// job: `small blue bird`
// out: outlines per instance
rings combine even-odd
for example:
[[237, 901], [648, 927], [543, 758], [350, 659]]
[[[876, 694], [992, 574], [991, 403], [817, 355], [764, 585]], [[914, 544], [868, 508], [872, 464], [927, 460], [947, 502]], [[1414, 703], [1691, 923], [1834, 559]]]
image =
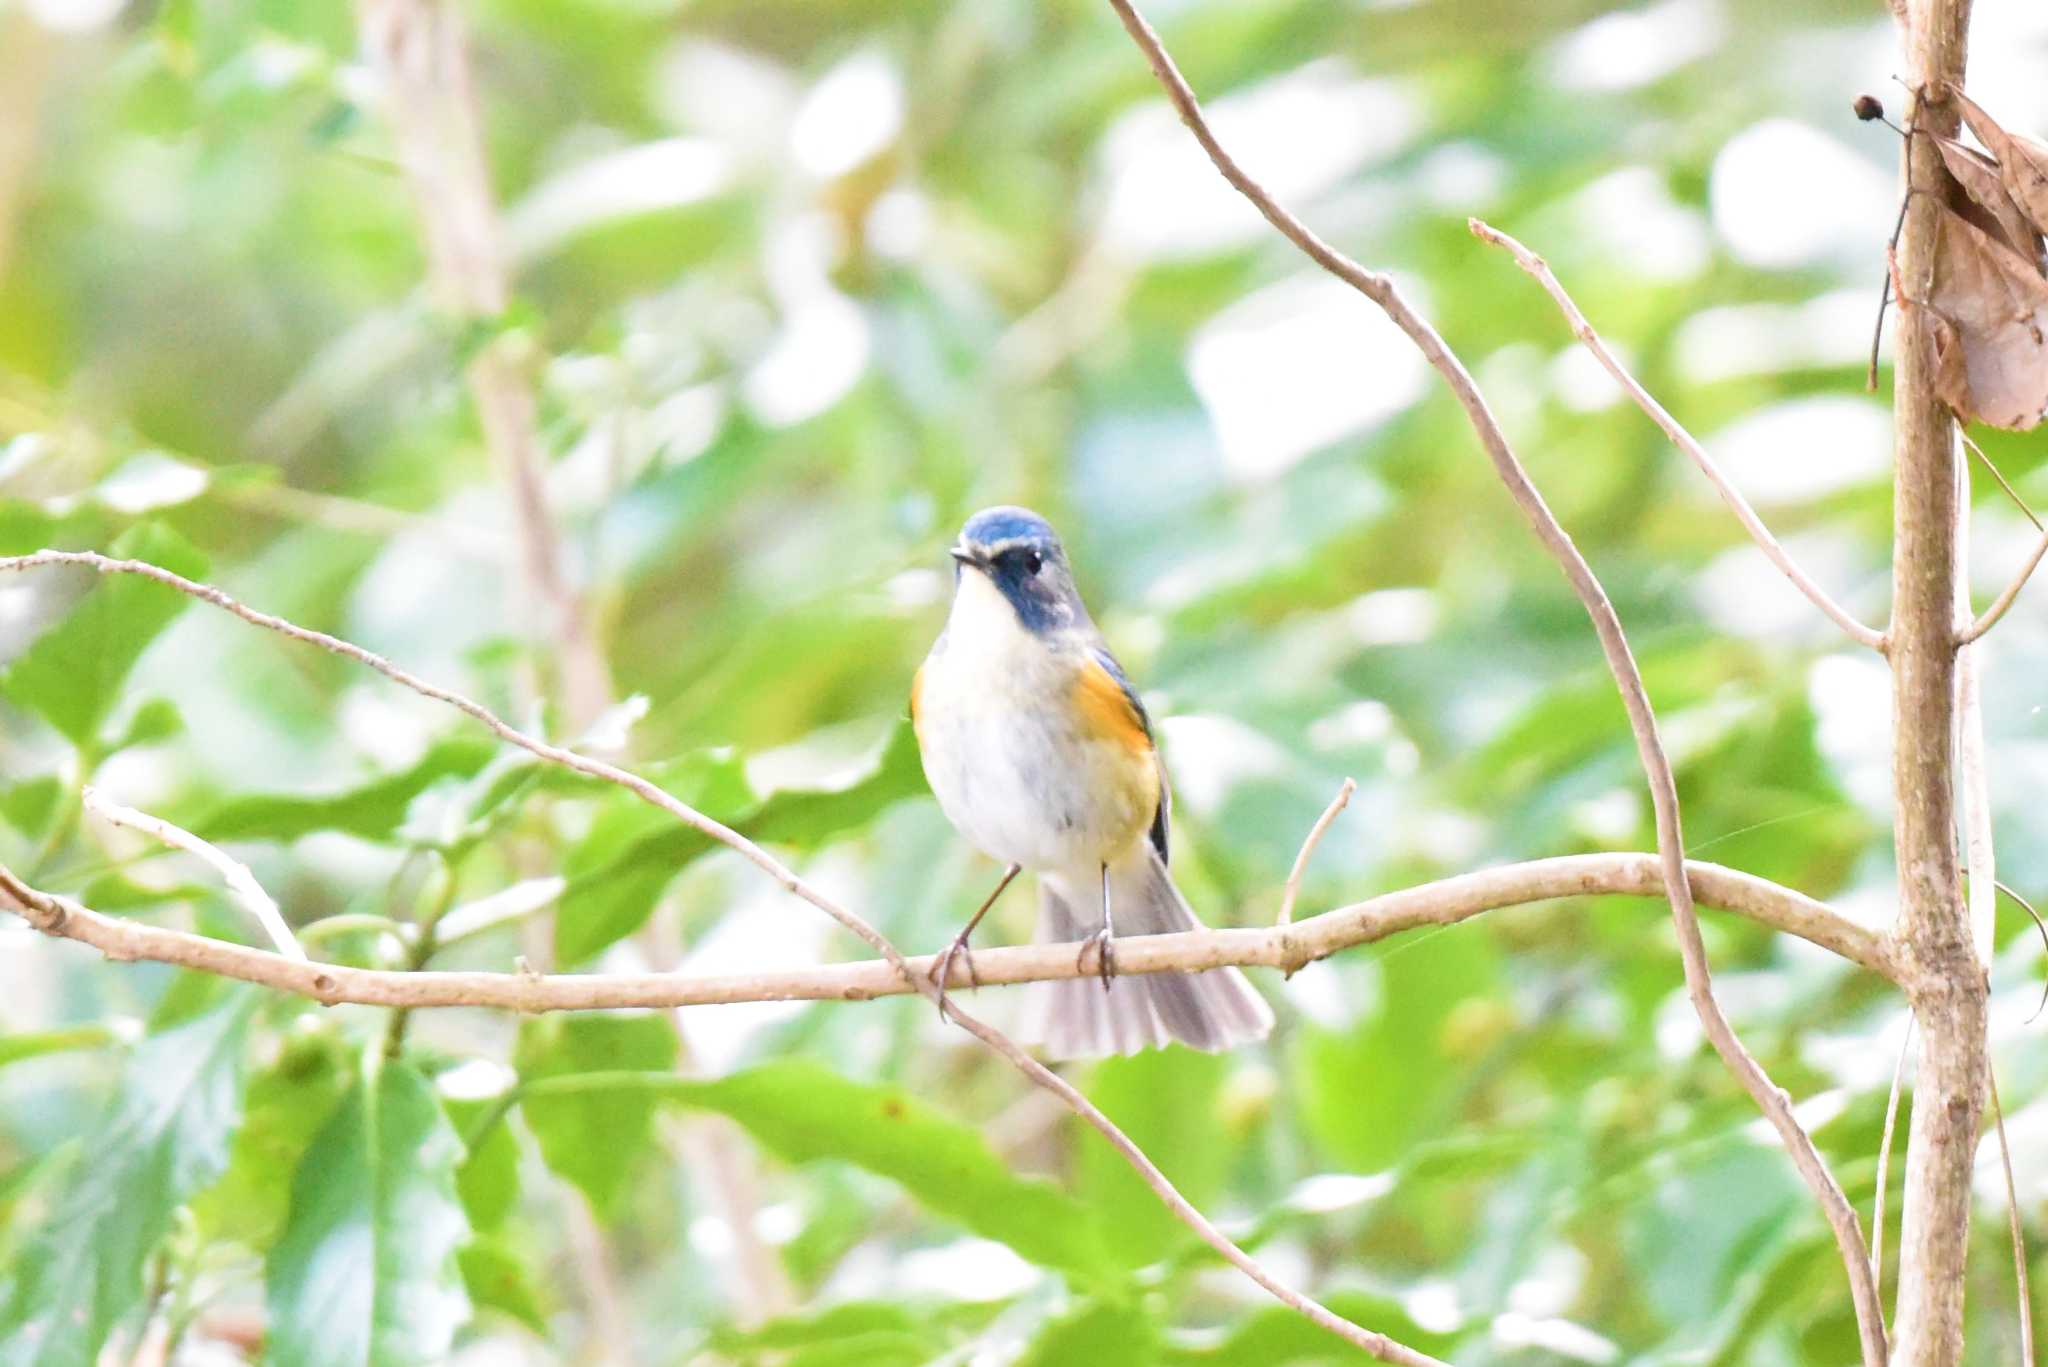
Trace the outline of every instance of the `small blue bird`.
[[1167, 872], [1170, 796], [1145, 709], [1082, 604], [1059, 538], [1045, 519], [1021, 507], [994, 507], [973, 515], [950, 552], [956, 565], [956, 591], [948, 623], [913, 682], [911, 712], [926, 775], [946, 817], [979, 850], [1008, 866], [1001, 881], [933, 969], [942, 988], [980, 919], [1022, 868], [1036, 872], [1040, 885], [1039, 942], [1083, 940], [1079, 963], [1095, 958], [1102, 988], [1084, 978], [1031, 985], [1024, 1033], [1057, 1059], [1126, 1054], [1174, 1040], [1211, 1052], [1266, 1036], [1274, 1023], [1269, 1007], [1237, 969], [1116, 977], [1113, 936], [1192, 930], [1201, 925]]

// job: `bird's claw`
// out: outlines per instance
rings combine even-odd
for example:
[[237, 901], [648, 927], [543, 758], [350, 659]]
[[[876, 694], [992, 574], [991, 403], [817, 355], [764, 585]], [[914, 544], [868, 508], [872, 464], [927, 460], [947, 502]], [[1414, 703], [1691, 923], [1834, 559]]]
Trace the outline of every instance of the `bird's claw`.
[[1117, 974], [1113, 937], [1109, 929], [1105, 926], [1082, 942], [1076, 957], [1077, 971], [1085, 973], [1090, 950], [1095, 950], [1097, 971], [1106, 993]]

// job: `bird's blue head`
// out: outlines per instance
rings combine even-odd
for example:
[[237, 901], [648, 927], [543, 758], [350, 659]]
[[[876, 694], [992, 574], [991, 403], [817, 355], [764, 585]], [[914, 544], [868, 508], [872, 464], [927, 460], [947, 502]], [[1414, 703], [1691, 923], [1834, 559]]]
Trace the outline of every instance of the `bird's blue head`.
[[1022, 507], [1000, 506], [979, 511], [968, 520], [950, 553], [958, 563], [957, 576], [971, 573], [985, 576], [1014, 610], [1022, 627], [1037, 635], [1089, 621], [1058, 536], [1046, 519]]

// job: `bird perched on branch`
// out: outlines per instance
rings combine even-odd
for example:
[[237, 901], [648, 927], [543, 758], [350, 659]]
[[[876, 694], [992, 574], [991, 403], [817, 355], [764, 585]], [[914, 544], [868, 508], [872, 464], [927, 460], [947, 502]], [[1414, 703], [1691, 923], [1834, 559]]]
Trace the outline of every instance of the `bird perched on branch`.
[[1127, 1054], [1175, 1040], [1211, 1052], [1266, 1036], [1273, 1023], [1272, 1011], [1237, 969], [1117, 977], [1114, 936], [1192, 930], [1201, 925], [1168, 874], [1170, 796], [1147, 714], [1079, 598], [1062, 544], [1045, 519], [1021, 507], [993, 507], [972, 516], [950, 553], [956, 562], [956, 591], [948, 623], [913, 682], [911, 712], [927, 778], [947, 818], [974, 846], [1008, 866], [1001, 881], [938, 962], [933, 975], [943, 994], [955, 959], [964, 956], [972, 978], [968, 940], [982, 916], [1023, 868], [1037, 873], [1040, 886], [1039, 942], [1082, 941], [1077, 964], [1097, 977], [1031, 984], [1025, 1033], [1058, 1059]]

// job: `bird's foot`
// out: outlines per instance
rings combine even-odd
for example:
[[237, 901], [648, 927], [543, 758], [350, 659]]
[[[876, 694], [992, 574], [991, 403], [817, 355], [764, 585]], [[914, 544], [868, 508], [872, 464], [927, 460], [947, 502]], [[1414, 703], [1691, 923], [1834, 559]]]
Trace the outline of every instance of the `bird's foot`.
[[1095, 951], [1096, 969], [1106, 993], [1117, 974], [1113, 934], [1106, 925], [1082, 942], [1076, 957], [1077, 969], [1085, 974], [1091, 948]]

